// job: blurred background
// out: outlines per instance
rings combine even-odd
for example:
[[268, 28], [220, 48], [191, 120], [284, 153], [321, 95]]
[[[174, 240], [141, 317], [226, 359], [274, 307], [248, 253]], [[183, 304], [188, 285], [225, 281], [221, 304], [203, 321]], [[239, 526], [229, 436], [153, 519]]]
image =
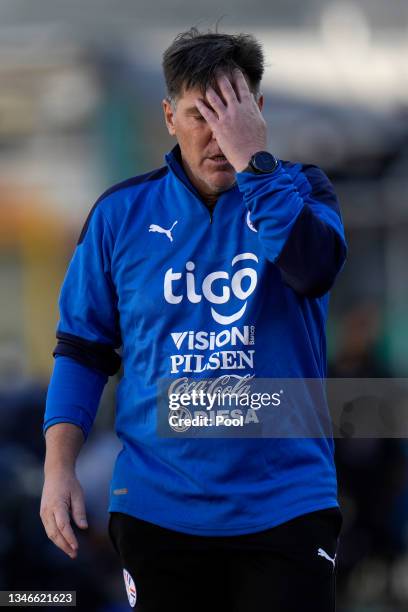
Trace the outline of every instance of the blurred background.
[[[164, 127], [160, 101], [165, 93], [160, 56], [177, 34], [193, 25], [204, 31], [221, 18], [219, 30], [231, 33], [242, 31], [255, 34], [264, 45], [267, 65], [263, 86], [271, 152], [283, 159], [319, 164], [331, 178], [340, 199], [349, 247], [349, 259], [332, 293], [328, 330], [330, 374], [337, 377], [407, 377], [408, 367], [408, 3], [403, 0], [303, 1], [273, 0], [223, 1], [152, 0], [148, 2], [129, 0], [0, 0], [0, 268], [1, 290], [0, 337], [0, 589], [76, 589], [79, 607], [92, 611], [128, 610], [121, 570], [106, 533], [108, 485], [119, 443], [113, 433], [115, 379], [107, 385], [93, 431], [79, 459], [78, 473], [86, 493], [90, 527], [86, 534], [80, 534], [80, 555], [74, 563], [46, 539], [39, 517], [44, 447], [41, 429], [46, 389], [53, 364], [58, 292], [85, 217], [100, 194], [113, 183], [163, 165], [163, 155], [174, 145]], [[396, 612], [408, 610], [408, 445], [404, 439], [336, 440], [341, 504], [345, 520], [338, 561], [338, 609], [342, 612]]]

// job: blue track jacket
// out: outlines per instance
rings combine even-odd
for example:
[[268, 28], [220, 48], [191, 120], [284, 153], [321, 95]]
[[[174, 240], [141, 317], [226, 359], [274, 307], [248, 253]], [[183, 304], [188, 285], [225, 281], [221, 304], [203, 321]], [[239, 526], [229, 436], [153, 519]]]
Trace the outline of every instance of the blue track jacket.
[[[166, 166], [130, 179], [107, 190], [94, 205], [82, 230], [62, 286], [54, 370], [48, 392], [43, 431], [58, 422], [71, 422], [81, 427], [86, 438], [92, 426], [105, 382], [123, 365], [123, 376], [117, 388], [116, 432], [124, 446], [116, 460], [111, 486], [109, 511], [120, 511], [176, 531], [205, 535], [236, 535], [267, 529], [305, 513], [338, 505], [333, 437], [289, 439], [219, 438], [164, 438], [156, 434], [157, 381], [162, 378], [208, 377], [323, 378], [327, 375], [325, 328], [330, 290], [345, 261], [347, 249], [338, 201], [328, 178], [319, 167], [281, 160], [275, 173], [259, 176], [246, 171], [237, 173], [235, 185], [220, 195], [212, 214], [184, 173], [178, 144], [165, 156]], [[251, 342], [244, 342], [250, 328]]]

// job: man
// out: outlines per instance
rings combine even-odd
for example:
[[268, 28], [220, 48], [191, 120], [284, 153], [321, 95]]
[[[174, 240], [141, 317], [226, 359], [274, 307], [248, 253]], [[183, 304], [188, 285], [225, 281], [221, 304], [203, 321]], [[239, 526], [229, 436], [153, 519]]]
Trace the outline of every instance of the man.
[[75, 459], [91, 428], [106, 379], [119, 369], [121, 360], [115, 350], [122, 346], [124, 374], [117, 391], [116, 431], [124, 446], [115, 464], [111, 487], [110, 536], [120, 556], [130, 605], [141, 611], [170, 609], [189, 610], [296, 611], [331, 612], [334, 608], [336, 546], [341, 524], [331, 438], [162, 437], [157, 434], [157, 382], [168, 377], [178, 384], [195, 377], [215, 377], [222, 383], [247, 377], [272, 378], [324, 378], [326, 371], [325, 326], [329, 291], [346, 258], [346, 245], [338, 203], [329, 180], [319, 167], [275, 159], [269, 146], [259, 87], [263, 72], [263, 55], [259, 43], [250, 35], [202, 34], [195, 29], [179, 35], [164, 54], [163, 64], [168, 96], [163, 102], [166, 126], [178, 143], [166, 157], [166, 166], [112, 187], [99, 198], [86, 221], [62, 287], [55, 364], [48, 394], [44, 427], [47, 447], [41, 516], [50, 539], [73, 559], [79, 547], [69, 518], [80, 528], [86, 528], [83, 494], [75, 473]]

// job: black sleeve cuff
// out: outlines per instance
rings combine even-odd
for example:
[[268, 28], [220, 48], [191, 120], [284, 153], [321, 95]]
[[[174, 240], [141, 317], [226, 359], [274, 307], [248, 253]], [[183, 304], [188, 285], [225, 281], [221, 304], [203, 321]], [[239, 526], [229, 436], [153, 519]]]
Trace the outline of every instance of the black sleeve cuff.
[[72, 334], [61, 332], [57, 332], [56, 336], [58, 341], [53, 353], [54, 358], [58, 355], [70, 357], [75, 360], [89, 367], [100, 371], [109, 376], [116, 374], [120, 368], [122, 359], [112, 346], [106, 344], [90, 341]]
[[275, 262], [280, 270], [284, 282], [300, 295], [313, 298], [321, 297], [331, 289], [335, 279], [345, 260], [347, 248], [345, 244], [335, 229], [315, 216], [309, 207], [305, 205], [293, 226], [290, 234], [281, 253]]

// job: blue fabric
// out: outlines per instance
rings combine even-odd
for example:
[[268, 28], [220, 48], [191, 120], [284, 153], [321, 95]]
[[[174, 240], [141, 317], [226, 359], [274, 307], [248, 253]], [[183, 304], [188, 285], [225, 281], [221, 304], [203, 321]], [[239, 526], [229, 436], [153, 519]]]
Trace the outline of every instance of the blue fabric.
[[43, 430], [44, 434], [49, 427], [59, 422], [69, 422], [80, 426], [86, 439], [90, 431], [95, 418], [102, 393], [108, 378], [105, 374], [87, 367], [71, 358], [58, 356], [55, 360], [54, 367], [47, 393], [46, 406]]
[[322, 170], [316, 166], [310, 165], [304, 167], [300, 164], [290, 166], [279, 161], [279, 166], [273, 175], [263, 175], [259, 176], [246, 172], [237, 174], [237, 181], [244, 195], [244, 200], [250, 213], [251, 223], [259, 230], [259, 235], [266, 257], [277, 265], [285, 282], [300, 294], [310, 297], [322, 297], [333, 285], [336, 276], [344, 264], [346, 255], [346, 245], [339, 207], [332, 185]]
[[[162, 378], [217, 377], [325, 378], [326, 372], [325, 327], [329, 296], [328, 291], [345, 262], [346, 246], [339, 206], [330, 183], [320, 168], [280, 160], [276, 173], [263, 176], [240, 172], [234, 185], [220, 195], [212, 215], [184, 173], [177, 145], [166, 157], [166, 167], [118, 185], [101, 196], [86, 223], [67, 272], [60, 295], [60, 317], [57, 332], [115, 348], [121, 347], [124, 373], [117, 390], [116, 431], [123, 444], [114, 469], [109, 510], [120, 511], [177, 531], [207, 535], [248, 533], [272, 527], [307, 512], [338, 505], [333, 439], [159, 438], [156, 432], [157, 381]], [[84, 407], [74, 390], [68, 413], [69, 393], [65, 388], [64, 407], [59, 402], [62, 369], [55, 369], [47, 409], [48, 425], [55, 419], [74, 421], [88, 433], [92, 419], [84, 419]], [[231, 342], [213, 350], [206, 341], [209, 333], [240, 331], [252, 327], [252, 345]], [[80, 390], [87, 367], [83, 361], [77, 383]]]

